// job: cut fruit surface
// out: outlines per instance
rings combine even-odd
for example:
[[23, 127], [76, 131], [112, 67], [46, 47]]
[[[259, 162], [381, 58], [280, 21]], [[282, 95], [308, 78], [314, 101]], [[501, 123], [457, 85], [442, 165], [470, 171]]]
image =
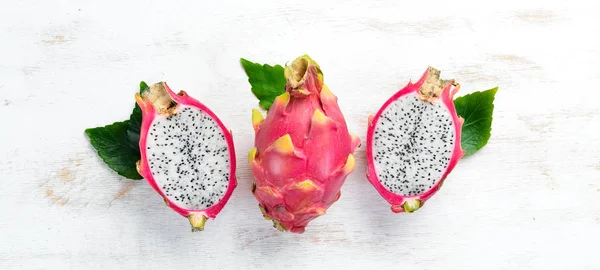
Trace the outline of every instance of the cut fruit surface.
[[140, 145], [141, 159], [138, 165], [138, 171], [163, 198], [168, 205], [180, 214], [189, 219], [194, 231], [202, 230], [205, 221], [216, 217], [228, 200], [237, 184], [235, 178], [235, 153], [231, 135], [216, 115], [205, 106], [182, 91], [178, 94], [173, 93], [166, 84], [161, 82], [151, 86], [141, 95], [136, 95], [136, 99], [142, 110], [142, 126], [140, 136]]
[[391, 204], [394, 212], [411, 212], [420, 208], [424, 202], [438, 190], [441, 183], [463, 155], [464, 151], [460, 147], [460, 135], [462, 120], [456, 113], [452, 99], [458, 88], [458, 84], [451, 80], [440, 80], [440, 71], [429, 67], [417, 83], [410, 83], [390, 98], [374, 116], [370, 117], [367, 139], [368, 178], [382, 196]]

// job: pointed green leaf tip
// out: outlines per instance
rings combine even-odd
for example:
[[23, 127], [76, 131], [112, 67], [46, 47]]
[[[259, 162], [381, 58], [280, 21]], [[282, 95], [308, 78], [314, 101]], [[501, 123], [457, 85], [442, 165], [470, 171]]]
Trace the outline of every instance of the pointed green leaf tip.
[[[141, 127], [142, 117], [141, 109], [137, 103], [136, 103], [132, 112], [130, 116], [129, 123], [129, 127], [127, 131], [128, 136], [130, 140], [136, 142], [136, 145], [139, 141], [139, 135], [141, 131]], [[149, 87], [144, 81], [140, 81], [140, 89], [139, 93], [141, 94]]]
[[[136, 103], [129, 120], [114, 123], [106, 126], [86, 129], [85, 133], [88, 137], [93, 147], [97, 150], [98, 154], [109, 167], [120, 175], [129, 179], [138, 180], [143, 178], [137, 171], [136, 162], [140, 159], [139, 142], [142, 117], [141, 109]], [[149, 87], [143, 80], [140, 84], [140, 94]]]
[[140, 89], [139, 93], [141, 94], [149, 87], [146, 82], [142, 81], [140, 83]]
[[286, 80], [284, 74], [284, 68], [280, 65], [271, 66], [266, 64], [263, 65], [249, 61], [241, 57], [240, 62], [248, 77], [248, 82], [250, 83], [252, 92], [259, 100], [259, 106], [266, 110], [268, 110], [273, 103], [275, 98], [285, 92]]
[[486, 145], [491, 135], [491, 126], [493, 118], [492, 116], [494, 107], [493, 103], [498, 87], [497, 87], [484, 91], [479, 91], [455, 99], [454, 102], [457, 112], [457, 114], [464, 118], [464, 122], [462, 127], [461, 144], [462, 148], [466, 151], [465, 156], [471, 155]]

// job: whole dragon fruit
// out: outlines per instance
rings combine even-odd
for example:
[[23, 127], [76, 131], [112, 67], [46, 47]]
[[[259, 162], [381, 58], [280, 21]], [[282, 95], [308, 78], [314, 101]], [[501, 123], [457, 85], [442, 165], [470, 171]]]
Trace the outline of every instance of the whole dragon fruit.
[[165, 82], [160, 82], [149, 87], [141, 95], [136, 93], [136, 100], [142, 111], [142, 123], [139, 142], [141, 158], [137, 165], [137, 170], [164, 199], [165, 203], [178, 213], [188, 218], [193, 231], [202, 231], [207, 218], [214, 219], [226, 204], [237, 184], [235, 177], [235, 152], [231, 135], [216, 115], [200, 102], [181, 91], [177, 94], [171, 91]]
[[345, 120], [337, 103], [337, 99], [323, 82], [323, 75], [317, 63], [306, 55], [298, 58], [285, 68], [286, 92], [276, 98], [265, 119], [259, 111], [254, 109], [252, 113], [252, 121], [255, 132], [255, 147], [249, 153], [249, 161], [255, 181], [252, 191], [259, 203], [259, 207], [265, 218], [273, 220], [274, 227], [282, 231], [290, 231], [296, 233], [302, 233], [309, 222], [324, 213], [340, 196], [340, 190], [348, 174], [352, 172], [355, 166], [353, 151], [360, 143], [360, 139], [348, 132]]
[[457, 115], [453, 102], [453, 95], [459, 90], [459, 85], [452, 80], [440, 80], [440, 71], [429, 67], [417, 83], [410, 83], [390, 98], [379, 110], [376, 115], [369, 117], [369, 126], [367, 134], [367, 154], [368, 166], [367, 177], [382, 197], [390, 203], [393, 212], [412, 212], [417, 210], [433, 195], [438, 191], [446, 177], [453, 169], [459, 160], [464, 154], [460, 144], [463, 119]]

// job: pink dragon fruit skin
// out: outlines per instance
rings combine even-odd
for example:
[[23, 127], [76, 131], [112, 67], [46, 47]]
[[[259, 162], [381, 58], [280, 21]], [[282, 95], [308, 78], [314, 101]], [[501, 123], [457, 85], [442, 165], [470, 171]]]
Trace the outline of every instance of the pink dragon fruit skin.
[[[207, 219], [214, 219], [223, 208], [229, 199], [237, 185], [235, 172], [236, 168], [235, 150], [231, 133], [211, 110], [197, 100], [189, 96], [184, 90], [176, 94], [170, 89], [166, 83], [162, 82], [151, 86], [141, 95], [136, 93], [136, 100], [142, 111], [142, 120], [139, 145], [140, 145], [141, 159], [137, 165], [137, 169], [140, 174], [164, 200], [168, 206], [181, 215], [189, 219], [193, 231], [202, 231]], [[220, 143], [226, 145], [226, 150], [220, 151], [219, 156], [215, 156], [210, 159], [211, 163], [205, 162], [198, 164], [201, 171], [209, 169], [214, 160], [226, 163], [223, 168], [221, 184], [213, 183], [216, 196], [215, 198], [203, 198], [210, 206], [205, 208], [199, 207], [187, 207], [183, 202], [178, 202], [176, 198], [160, 185], [155, 176], [161, 173], [156, 169], [152, 169], [150, 155], [147, 150], [157, 146], [151, 144], [149, 138], [157, 122], [178, 114], [183, 115], [186, 110], [199, 113], [191, 118], [183, 119], [177, 123], [186, 131], [200, 126], [202, 121], [210, 124], [201, 127], [207, 127], [204, 132], [206, 137], [200, 135], [195, 138], [184, 138], [179, 141], [187, 142], [188, 149], [194, 145], [199, 145], [200, 138], [213, 138], [210, 144], [215, 145]], [[193, 190], [190, 183], [180, 179], [178, 183], [183, 190], [179, 190], [184, 196], [207, 196], [197, 190]], [[173, 123], [171, 132], [177, 133]], [[181, 175], [191, 175], [187, 172], [184, 174], [182, 169]], [[173, 152], [176, 156], [185, 154]], [[185, 167], [193, 162], [185, 162]], [[192, 175], [199, 174], [197, 169]], [[199, 176], [200, 181], [206, 180]], [[202, 154], [209, 155], [208, 151]], [[212, 124], [213, 129], [208, 129]], [[213, 149], [212, 153], [218, 152]], [[167, 129], [165, 134], [169, 134]]]
[[[439, 190], [448, 175], [465, 153], [460, 146], [461, 130], [464, 120], [457, 115], [453, 100], [453, 96], [458, 90], [460, 86], [452, 80], [441, 80], [439, 70], [429, 67], [416, 83], [410, 83], [391, 97], [387, 101], [374, 116], [370, 116], [366, 142], [367, 146], [367, 177], [380, 195], [392, 205], [391, 210], [396, 213], [416, 211], [432, 196]], [[432, 125], [425, 121], [423, 126], [427, 135], [423, 138], [412, 135], [414, 141], [409, 140], [404, 137], [400, 140], [406, 142], [399, 148], [397, 144], [392, 147], [392, 139], [397, 141], [402, 136], [411, 136], [397, 133], [397, 126], [411, 126], [413, 133], [417, 124], [410, 122], [413, 117], [423, 114], [426, 110], [419, 111], [416, 107], [409, 107], [415, 104], [421, 108], [429, 108], [429, 115], [436, 115]], [[422, 163], [398, 162], [399, 157], [404, 157], [411, 149], [414, 160], [426, 160], [435, 154], [442, 156], [443, 162], [432, 164], [428, 167], [439, 171], [437, 176], [422, 169]], [[403, 172], [404, 182], [395, 177], [390, 177], [383, 172], [391, 167], [394, 173]], [[439, 149], [448, 148], [438, 152], [427, 152], [427, 145], [435, 140]], [[390, 159], [386, 159], [381, 152], [384, 147], [389, 151], [399, 151]], [[400, 111], [392, 105], [404, 99], [409, 108], [403, 107]], [[423, 180], [407, 175], [419, 175], [418, 169], [427, 172], [419, 174], [423, 179], [430, 175], [432, 179]], [[384, 141], [385, 135], [393, 137], [388, 141]], [[414, 146], [423, 143], [420, 149]], [[424, 120], [428, 116], [422, 116]]]
[[249, 161], [255, 181], [252, 191], [259, 203], [259, 207], [266, 219], [272, 219], [275, 227], [282, 231], [290, 231], [296, 233], [302, 233], [309, 222], [324, 213], [340, 196], [340, 190], [348, 174], [352, 172], [355, 166], [353, 151], [360, 143], [360, 139], [348, 132], [345, 120], [337, 103], [337, 99], [323, 82], [323, 76], [318, 65], [306, 55], [296, 59], [285, 71], [287, 81], [286, 92], [276, 98], [265, 119], [257, 109], [253, 110], [253, 125], [255, 129], [255, 148], [249, 152]]

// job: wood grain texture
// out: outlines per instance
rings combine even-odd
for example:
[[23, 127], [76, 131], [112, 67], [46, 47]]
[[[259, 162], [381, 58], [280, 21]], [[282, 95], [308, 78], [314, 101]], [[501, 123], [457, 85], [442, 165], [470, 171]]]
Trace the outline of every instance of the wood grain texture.
[[[600, 115], [597, 66], [600, 61], [600, 20], [592, 1], [329, 1], [112, 1], [23, 1], [4, 1], [0, 10], [0, 199], [0, 269], [348, 269], [600, 269], [596, 248], [600, 240]], [[328, 84], [337, 97], [351, 129], [365, 139], [367, 116], [407, 82], [418, 78], [429, 64], [442, 70], [442, 75], [462, 83], [461, 95], [498, 86], [491, 142], [478, 153], [461, 161], [442, 189], [418, 212], [408, 215], [393, 214], [365, 178], [365, 147], [356, 152], [357, 168], [344, 185], [341, 199], [323, 216], [312, 222], [304, 235], [281, 234], [262, 218], [250, 190], [251, 177], [245, 156], [254, 142], [249, 110], [257, 105], [238, 58], [281, 65], [304, 53], [310, 54], [322, 67]], [[169, 209], [144, 181], [125, 180], [101, 163], [82, 130], [127, 119], [134, 102], [133, 96], [141, 79], [150, 82], [165, 80], [175, 89], [184, 89], [210, 106], [233, 131], [238, 155], [239, 188], [216, 220], [209, 221], [204, 232], [191, 234], [188, 222]]]

